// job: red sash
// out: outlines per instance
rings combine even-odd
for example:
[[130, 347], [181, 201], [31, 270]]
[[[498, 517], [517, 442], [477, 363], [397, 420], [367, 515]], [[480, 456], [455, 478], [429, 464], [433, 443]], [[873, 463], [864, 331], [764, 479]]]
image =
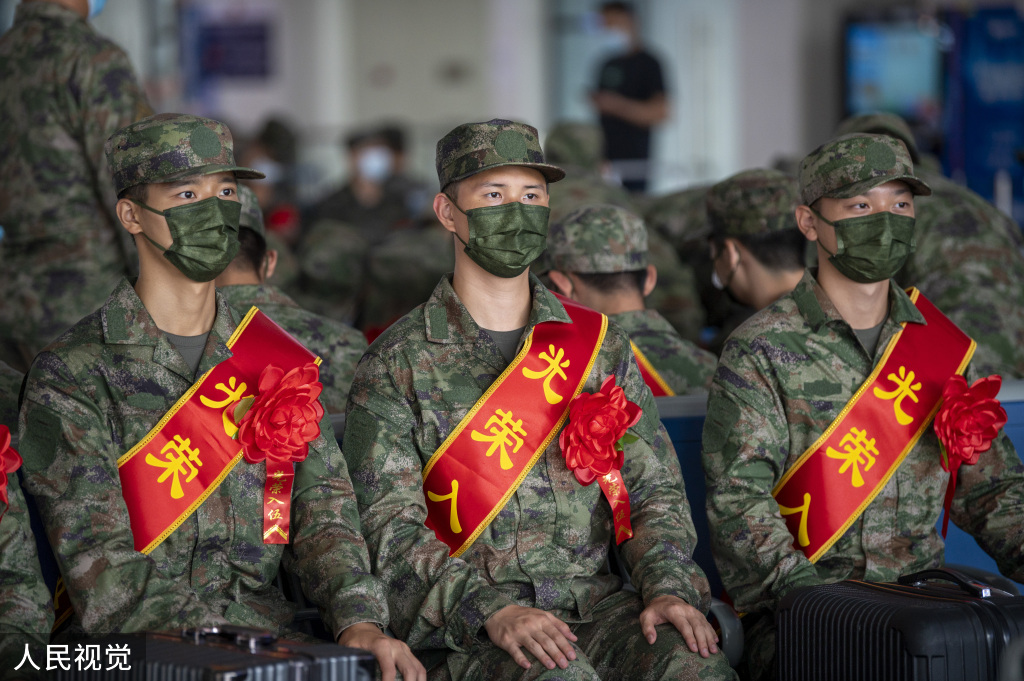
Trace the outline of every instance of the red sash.
[[450, 549], [450, 556], [459, 556], [470, 546], [504, 506], [557, 433], [567, 417], [570, 403], [581, 392], [602, 344], [607, 326], [607, 317], [559, 296], [573, 323], [545, 322], [536, 325], [518, 355], [454, 429], [423, 468], [423, 483], [428, 513], [426, 524]]
[[[234, 438], [237, 432], [234, 411], [238, 401], [255, 393], [261, 371], [270, 362], [286, 371], [319, 359], [256, 308], [252, 307], [225, 345], [232, 350], [232, 357], [206, 372], [175, 404], [143, 439], [118, 460], [122, 492], [128, 509], [135, 549], [147, 555], [165, 539], [214, 492], [242, 457], [241, 444]], [[265, 509], [264, 513], [277, 514], [270, 531], [287, 536], [289, 519], [282, 516], [280, 509]]]
[[667, 383], [633, 341], [630, 341], [631, 346], [641, 374], [645, 383], [651, 391], [654, 397], [674, 396], [676, 394]]
[[940, 404], [943, 387], [948, 377], [965, 371], [976, 344], [915, 289], [909, 289], [908, 294], [924, 317], [926, 324], [903, 324], [903, 329], [894, 336], [877, 366], [838, 416], [818, 439], [787, 471], [772, 493], [795, 540], [794, 545], [814, 563], [845, 533], [882, 489], [929, 426]]

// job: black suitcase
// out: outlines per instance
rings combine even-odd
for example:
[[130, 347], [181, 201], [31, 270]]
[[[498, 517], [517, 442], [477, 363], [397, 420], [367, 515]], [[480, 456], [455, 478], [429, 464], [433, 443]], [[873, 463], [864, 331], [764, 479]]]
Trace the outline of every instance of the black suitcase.
[[797, 589], [783, 598], [776, 613], [778, 677], [781, 681], [982, 681], [997, 679], [1000, 657], [1010, 640], [1024, 634], [1024, 598], [984, 585], [948, 568], [901, 576], [897, 583], [874, 583], [851, 581]]
[[[49, 671], [57, 681], [243, 681], [373, 681], [376, 670], [375, 658], [369, 652], [328, 643], [310, 644], [280, 640], [268, 632], [244, 627], [224, 626], [185, 630], [181, 634], [157, 633], [117, 635], [69, 645], [69, 669], [59, 668]], [[77, 660], [77, 651], [88, 645], [99, 646], [100, 666]], [[110, 651], [131, 651], [128, 656], [111, 657]]]

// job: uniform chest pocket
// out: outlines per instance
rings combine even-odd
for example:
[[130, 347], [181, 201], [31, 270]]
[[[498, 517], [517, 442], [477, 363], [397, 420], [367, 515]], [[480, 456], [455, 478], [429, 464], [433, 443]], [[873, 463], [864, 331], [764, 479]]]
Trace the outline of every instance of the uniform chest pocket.
[[571, 548], [606, 542], [611, 529], [611, 515], [607, 504], [602, 502], [602, 494], [596, 481], [587, 487], [581, 484], [566, 466], [556, 445], [548, 449], [545, 459], [555, 506], [555, 524], [553, 532], [553, 540], [556, 545]]

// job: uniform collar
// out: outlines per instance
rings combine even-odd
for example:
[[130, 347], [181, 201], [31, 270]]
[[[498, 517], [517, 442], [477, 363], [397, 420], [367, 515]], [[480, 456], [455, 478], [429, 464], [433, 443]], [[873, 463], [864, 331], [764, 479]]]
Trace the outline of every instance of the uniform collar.
[[651, 309], [630, 311], [612, 315], [608, 315], [609, 319], [625, 329], [636, 329], [643, 328], [661, 332], [675, 332], [674, 328], [658, 311]]
[[55, 3], [47, 2], [22, 2], [16, 7], [15, 21], [18, 22], [38, 18], [44, 18], [57, 19], [65, 21], [87, 21], [79, 13]]
[[[816, 333], [825, 324], [836, 322], [849, 326], [831, 300], [815, 278], [815, 273], [808, 267], [791, 295], [800, 313]], [[889, 313], [887, 319], [899, 324], [906, 322], [924, 324], [925, 319], [906, 293], [890, 278], [889, 283]]]
[[[218, 288], [218, 292], [232, 305], [238, 308], [243, 304], [250, 305], [272, 304], [298, 308], [298, 304], [277, 287], [269, 284], [242, 284], [222, 287]], [[239, 313], [248, 311], [239, 309]]]

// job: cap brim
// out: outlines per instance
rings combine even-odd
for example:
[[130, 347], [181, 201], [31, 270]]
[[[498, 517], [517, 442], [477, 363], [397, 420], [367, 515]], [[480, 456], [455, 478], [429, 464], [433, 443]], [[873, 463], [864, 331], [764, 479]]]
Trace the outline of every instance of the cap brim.
[[849, 185], [839, 190], [823, 195], [824, 198], [850, 198], [860, 195], [873, 188], [892, 181], [902, 181], [908, 185], [914, 195], [926, 196], [931, 195], [932, 191], [929, 185], [913, 175], [901, 175], [897, 176], [878, 176]]
[[161, 178], [154, 182], [166, 182], [173, 181], [194, 175], [207, 175], [220, 172], [234, 172], [236, 179], [265, 179], [266, 175], [258, 170], [235, 165], [219, 164], [212, 164], [188, 169], [171, 174]]
[[516, 166], [527, 167], [539, 171], [549, 183], [557, 182], [565, 178], [566, 174], [563, 169], [555, 165], [538, 163], [510, 162], [492, 164], [474, 171], [453, 178], [449, 180], [448, 184], [462, 180], [484, 171], [503, 166]]

